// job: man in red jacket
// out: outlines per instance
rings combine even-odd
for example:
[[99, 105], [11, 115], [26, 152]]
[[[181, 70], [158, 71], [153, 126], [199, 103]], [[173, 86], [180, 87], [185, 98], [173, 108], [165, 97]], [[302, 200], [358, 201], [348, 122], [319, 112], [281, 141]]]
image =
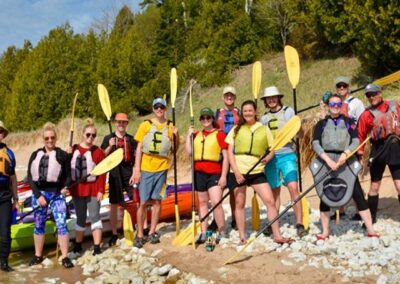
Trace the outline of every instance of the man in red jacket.
[[[400, 123], [399, 119], [400, 111], [400, 106], [396, 101], [383, 100], [382, 91], [380, 86], [373, 84], [368, 84], [365, 89], [365, 94], [369, 101], [370, 105], [361, 115], [358, 122], [358, 132], [360, 144], [366, 139], [369, 134], [371, 136], [370, 172], [371, 180], [371, 184], [368, 196], [368, 202], [374, 224], [376, 221], [376, 216], [378, 207], [379, 195], [378, 196], [382, 178], [386, 165], [388, 165], [390, 171], [400, 200], [400, 144], [399, 140], [400, 132]], [[363, 156], [365, 147], [362, 147], [358, 153]]]

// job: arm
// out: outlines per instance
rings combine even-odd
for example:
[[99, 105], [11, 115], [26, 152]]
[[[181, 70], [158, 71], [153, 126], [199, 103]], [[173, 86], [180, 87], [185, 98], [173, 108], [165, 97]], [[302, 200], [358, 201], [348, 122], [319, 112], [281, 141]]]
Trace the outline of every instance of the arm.
[[41, 195], [41, 193], [35, 182], [32, 179], [31, 169], [31, 165], [36, 156], [36, 152], [33, 152], [31, 156], [29, 161], [28, 166], [27, 174], [28, 182], [32, 190], [32, 192], [36, 199], [38, 199]]
[[[363, 112], [358, 122], [357, 128], [358, 133], [359, 143], [363, 143], [371, 129], [369, 125], [370, 115], [368, 110], [367, 110]], [[364, 154], [365, 146], [365, 145], [358, 150], [358, 154], [362, 156]]]
[[133, 170], [132, 175], [130, 179], [130, 184], [138, 183], [140, 182], [141, 174], [141, 168], [142, 150], [142, 142], [138, 142], [136, 150], [135, 160], [135, 164]]

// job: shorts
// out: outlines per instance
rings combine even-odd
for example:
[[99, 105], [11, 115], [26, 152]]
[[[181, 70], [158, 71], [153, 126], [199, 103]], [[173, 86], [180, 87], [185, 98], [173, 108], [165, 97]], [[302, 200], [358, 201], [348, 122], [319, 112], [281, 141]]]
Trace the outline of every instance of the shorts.
[[73, 201], [76, 213], [77, 218], [75, 226], [75, 230], [80, 231], [85, 231], [86, 227], [87, 214], [91, 224], [91, 230], [99, 229], [103, 228], [101, 219], [100, 218], [100, 203], [97, 198], [92, 196], [86, 197], [73, 197]]
[[[258, 184], [267, 183], [266, 177], [265, 177], [264, 173], [260, 173], [256, 174], [248, 175], [247, 177], [245, 176], [246, 179], [243, 185], [249, 186]], [[229, 173], [229, 178], [230, 182], [233, 186], [234, 189], [238, 187], [239, 184], [237, 182], [234, 173]]]
[[295, 153], [287, 153], [285, 154], [279, 154], [275, 155], [271, 161], [269, 161], [264, 170], [267, 179], [272, 189], [280, 187], [283, 184], [286, 185], [290, 182], [297, 182], [298, 180], [297, 162], [297, 158]]
[[[370, 168], [370, 174], [372, 183], [373, 182], [381, 181], [383, 176], [384, 171], [386, 166], [386, 163], [379, 160], [375, 160], [372, 164]], [[392, 176], [393, 180], [400, 180], [400, 165], [388, 165], [390, 171]]]
[[130, 188], [129, 181], [132, 174], [132, 167], [130, 166], [122, 166], [120, 165], [112, 170], [111, 172], [110, 170], [109, 181], [109, 200], [110, 204], [116, 204], [120, 203], [124, 201], [123, 195], [123, 191], [128, 190], [128, 192]]
[[202, 172], [199, 172], [195, 171], [195, 176], [194, 174], [195, 181], [194, 186], [195, 184], [195, 190], [199, 192], [207, 192], [209, 188], [213, 187], [218, 185], [219, 180], [221, 176], [217, 174], [210, 174]]
[[[64, 196], [59, 193], [51, 192], [41, 191], [41, 195], [46, 199], [47, 204], [45, 207], [41, 207], [34, 212], [34, 223], [35, 221], [34, 229], [34, 234], [39, 235], [45, 235], [45, 226], [48, 216], [47, 212], [49, 206], [53, 215], [57, 230], [58, 235], [67, 235], [68, 233], [67, 225], [66, 221], [67, 217], [67, 205]], [[32, 206], [35, 208], [40, 205], [34, 195], [32, 197]]]
[[141, 181], [139, 185], [139, 192], [140, 200], [141, 202], [145, 202], [149, 200], [161, 200], [162, 198], [161, 194], [161, 190], [166, 181], [167, 174], [167, 170], [163, 170], [165, 171], [155, 172], [150, 172], [142, 171], [141, 174]]

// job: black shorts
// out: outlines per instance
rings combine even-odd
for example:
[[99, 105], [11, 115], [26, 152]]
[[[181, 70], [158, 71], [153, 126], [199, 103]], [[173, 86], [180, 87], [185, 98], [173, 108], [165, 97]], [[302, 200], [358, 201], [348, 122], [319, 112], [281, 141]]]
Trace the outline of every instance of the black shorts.
[[209, 174], [195, 171], [195, 181], [194, 186], [195, 184], [195, 190], [199, 192], [207, 192], [209, 188], [213, 187], [218, 185], [218, 182], [220, 178], [220, 174]]
[[111, 172], [110, 170], [109, 181], [109, 200], [110, 204], [117, 204], [123, 201], [124, 200], [123, 195], [123, 191], [128, 191], [128, 194], [132, 193], [131, 192], [131, 188], [129, 184], [129, 181], [132, 174], [132, 167], [130, 166], [122, 166], [120, 165], [112, 170]]
[[[252, 174], [247, 176], [247, 178], [245, 175], [246, 181], [245, 179], [244, 185], [249, 186], [258, 184], [267, 183], [267, 180], [264, 174], [265, 173], [260, 173], [256, 174]], [[228, 184], [231, 184], [233, 189], [237, 188], [238, 186], [234, 173], [229, 173], [228, 182]]]
[[[375, 160], [372, 164], [370, 168], [370, 174], [372, 183], [373, 182], [381, 181], [383, 176], [384, 171], [386, 166], [386, 163], [379, 160]], [[400, 180], [400, 165], [388, 165], [393, 180]]]

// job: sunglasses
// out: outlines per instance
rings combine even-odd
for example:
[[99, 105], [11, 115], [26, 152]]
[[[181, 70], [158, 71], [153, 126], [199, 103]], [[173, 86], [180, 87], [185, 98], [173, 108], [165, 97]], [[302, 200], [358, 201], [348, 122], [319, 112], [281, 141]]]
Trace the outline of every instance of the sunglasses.
[[96, 138], [97, 134], [95, 133], [87, 133], [85, 134], [86, 138], [88, 138], [93, 137], [91, 138]]
[[164, 110], [166, 107], [162, 105], [158, 104], [159, 105], [156, 105], [152, 108], [155, 110], [159, 109]]
[[44, 137], [45, 142], [46, 141], [55, 140], [56, 137], [54, 136], [46, 136], [48, 137]]
[[379, 94], [376, 92], [369, 92], [365, 94], [367, 98], [375, 97], [375, 96]]
[[329, 102], [329, 107], [334, 108], [334, 107], [341, 108], [342, 106], [342, 102], [335, 102], [337, 103], [333, 102]]
[[202, 116], [201, 115], [200, 120], [210, 120], [213, 118], [210, 116]]
[[346, 84], [338, 84], [335, 86], [339, 89], [342, 88], [346, 88], [349, 86]]

